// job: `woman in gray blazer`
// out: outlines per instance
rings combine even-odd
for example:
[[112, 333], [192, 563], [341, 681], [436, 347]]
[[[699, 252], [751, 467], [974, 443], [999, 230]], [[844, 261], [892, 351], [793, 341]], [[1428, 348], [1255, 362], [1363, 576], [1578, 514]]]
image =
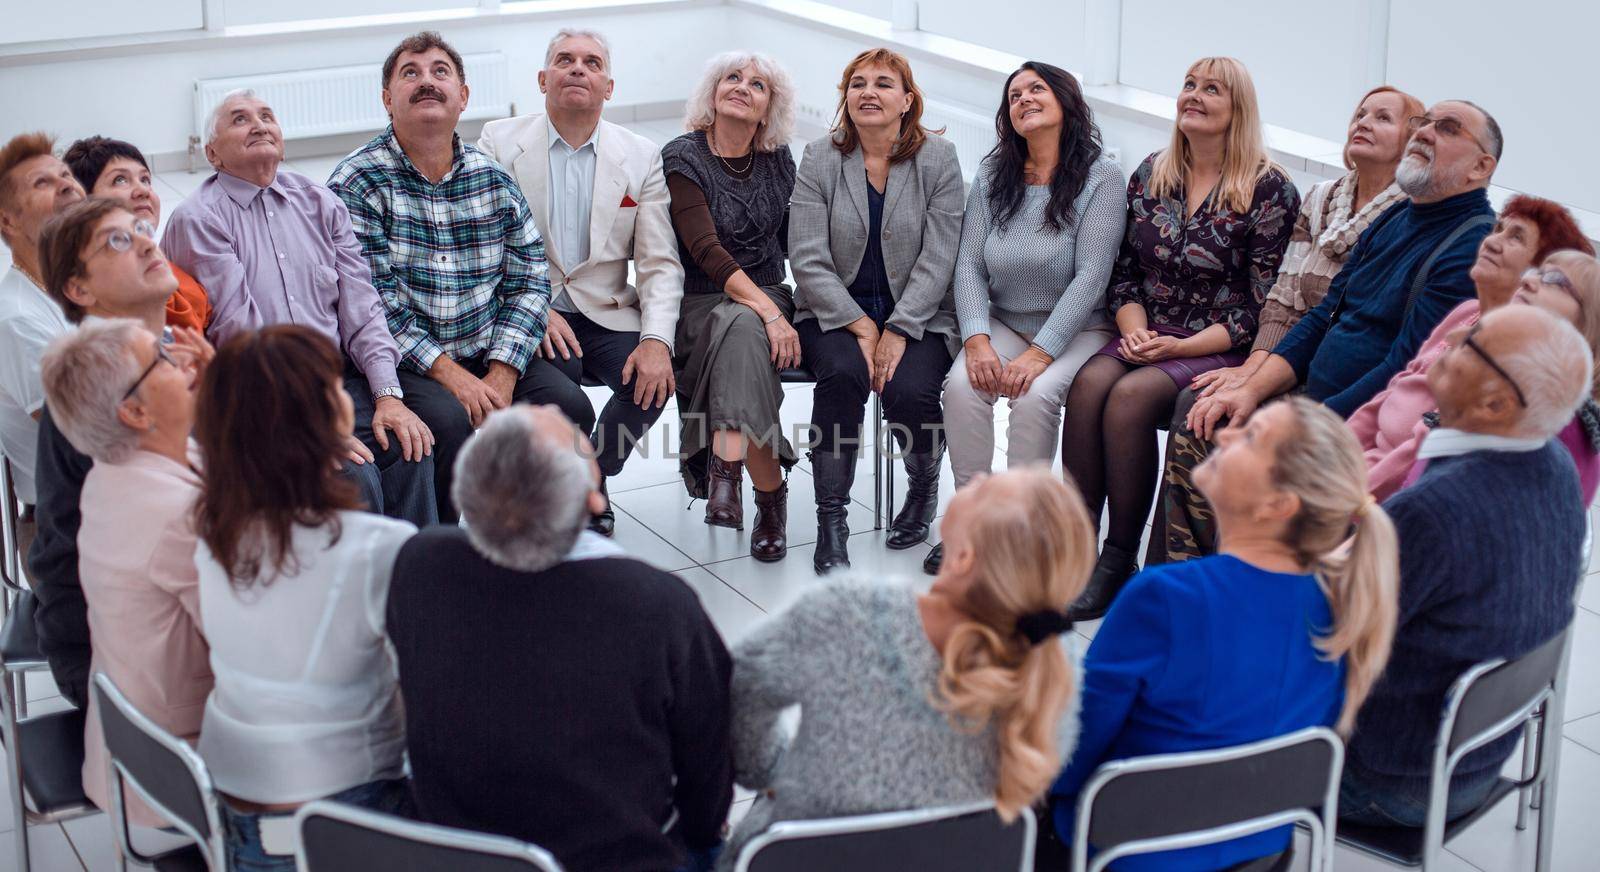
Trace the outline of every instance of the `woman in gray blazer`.
[[940, 393], [959, 341], [950, 290], [962, 220], [963, 184], [955, 147], [920, 124], [924, 102], [905, 57], [882, 48], [862, 52], [844, 69], [837, 122], [830, 134], [807, 145], [790, 204], [789, 257], [797, 288], [795, 322], [803, 357], [817, 377], [811, 422], [816, 442], [811, 455], [820, 525], [813, 566], [819, 574], [849, 563], [847, 513], [868, 392], [877, 392], [905, 460], [909, 487], [905, 505], [894, 520], [887, 542], [891, 549], [907, 549], [925, 540], [937, 507], [939, 471], [944, 449]]

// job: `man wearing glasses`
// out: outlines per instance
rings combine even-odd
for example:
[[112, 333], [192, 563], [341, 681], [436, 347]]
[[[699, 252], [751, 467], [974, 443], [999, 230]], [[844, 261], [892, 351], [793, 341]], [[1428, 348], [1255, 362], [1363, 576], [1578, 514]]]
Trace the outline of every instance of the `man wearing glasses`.
[[[1428, 385], [1438, 405], [1440, 426], [1429, 433], [1420, 449], [1421, 477], [1383, 503], [1400, 543], [1399, 615], [1387, 669], [1365, 702], [1348, 746], [1338, 808], [1342, 819], [1364, 825], [1421, 827], [1427, 810], [1435, 738], [1447, 688], [1473, 664], [1495, 658], [1515, 659], [1531, 652], [1572, 624], [1587, 519], [1577, 474], [1567, 449], [1555, 438], [1590, 392], [1592, 365], [1588, 345], [1572, 325], [1533, 306], [1508, 306], [1485, 315], [1475, 326], [1458, 330], [1428, 373]], [[1521, 732], [1516, 731], [1466, 756], [1453, 772], [1445, 817], [1453, 820], [1475, 809], [1489, 793]]]
[[345, 385], [355, 404], [357, 425], [345, 465], [374, 510], [424, 526], [437, 520], [433, 487], [433, 433], [405, 404], [397, 370], [401, 357], [343, 202], [328, 189], [282, 166], [285, 146], [274, 110], [248, 90], [226, 94], [211, 114], [205, 149], [216, 173], [174, 211], [162, 241], [168, 256], [206, 288], [213, 312], [206, 334], [218, 347], [240, 332], [280, 323], [299, 323], [315, 328], [337, 343], [347, 359]]

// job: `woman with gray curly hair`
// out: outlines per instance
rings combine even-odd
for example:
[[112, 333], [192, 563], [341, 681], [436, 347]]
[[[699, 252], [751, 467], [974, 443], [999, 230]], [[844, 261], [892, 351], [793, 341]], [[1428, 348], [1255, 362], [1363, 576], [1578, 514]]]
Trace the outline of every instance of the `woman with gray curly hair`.
[[706, 524], [743, 530], [742, 478], [748, 464], [758, 509], [749, 550], [760, 561], [777, 561], [786, 554], [787, 493], [785, 472], [797, 458], [781, 431], [777, 414], [784, 395], [778, 372], [800, 364], [799, 337], [790, 322], [794, 314], [793, 293], [784, 282], [788, 207], [797, 169], [787, 145], [793, 128], [793, 88], [787, 75], [773, 60], [758, 54], [731, 52], [712, 58], [686, 109], [686, 133], [663, 147], [663, 162], [685, 275], [684, 294], [676, 333], [674, 365], [682, 430], [682, 469], [690, 495], [707, 499]]

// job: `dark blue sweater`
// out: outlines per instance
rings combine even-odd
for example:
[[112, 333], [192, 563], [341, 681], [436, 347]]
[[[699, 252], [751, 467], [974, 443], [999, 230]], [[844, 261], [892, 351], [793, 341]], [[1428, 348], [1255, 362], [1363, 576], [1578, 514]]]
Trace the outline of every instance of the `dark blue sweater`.
[[1460, 235], [1436, 260], [1408, 317], [1405, 313], [1406, 299], [1423, 261], [1463, 222], [1475, 216], [1495, 214], [1481, 188], [1424, 206], [1408, 202], [1387, 210], [1361, 236], [1321, 304], [1310, 311], [1273, 350], [1290, 363], [1309, 394], [1346, 418], [1383, 388], [1392, 376], [1409, 362], [1430, 333], [1452, 308], [1475, 295], [1475, 286], [1469, 275], [1479, 245], [1492, 227], [1486, 224]]
[[[1401, 575], [1399, 624], [1389, 665], [1364, 704], [1348, 746], [1346, 769], [1397, 794], [1426, 800], [1434, 744], [1446, 689], [1469, 667], [1487, 659], [1520, 657], [1554, 636], [1572, 621], [1586, 519], [1576, 471], [1568, 451], [1555, 441], [1531, 453], [1482, 451], [1431, 460], [1419, 480], [1383, 503], [1398, 529]], [[1467, 756], [1457, 768], [1451, 792], [1461, 792], [1496, 776], [1521, 732], [1516, 732]]]

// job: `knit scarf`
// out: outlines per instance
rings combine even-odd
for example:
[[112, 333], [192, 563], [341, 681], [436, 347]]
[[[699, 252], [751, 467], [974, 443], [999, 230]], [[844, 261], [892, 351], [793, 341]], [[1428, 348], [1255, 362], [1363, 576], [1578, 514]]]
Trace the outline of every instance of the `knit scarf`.
[[1394, 182], [1377, 195], [1358, 211], [1351, 213], [1357, 186], [1357, 172], [1353, 171], [1337, 181], [1329, 196], [1329, 204], [1324, 213], [1324, 225], [1317, 237], [1315, 244], [1319, 252], [1330, 260], [1341, 262], [1373, 220], [1391, 205], [1407, 198]]

